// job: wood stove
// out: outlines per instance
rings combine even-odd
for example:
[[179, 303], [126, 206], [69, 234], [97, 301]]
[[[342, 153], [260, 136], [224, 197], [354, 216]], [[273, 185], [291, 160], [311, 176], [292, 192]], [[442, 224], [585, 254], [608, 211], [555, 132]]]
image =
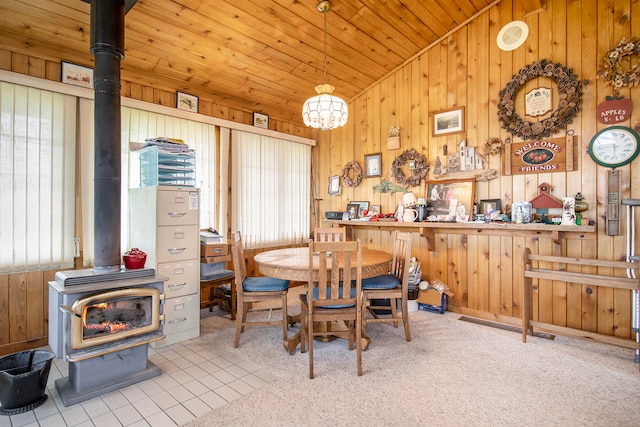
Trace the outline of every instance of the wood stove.
[[165, 277], [157, 276], [154, 269], [129, 270], [123, 269], [119, 272], [97, 273], [93, 270], [82, 270], [64, 271], [56, 273], [55, 281], [49, 282], [49, 335], [50, 345], [56, 356], [69, 362], [69, 376], [56, 380], [55, 384], [65, 407], [161, 374], [161, 370], [148, 360], [147, 344], [164, 339], [162, 331], [162, 303], [164, 299], [162, 292]]
[[49, 343], [56, 356], [69, 362], [69, 376], [56, 380], [55, 384], [65, 407], [161, 374], [161, 370], [148, 360], [148, 344], [163, 339], [162, 319], [163, 282], [168, 279], [157, 275], [153, 269], [126, 270], [121, 267], [120, 243], [121, 179], [121, 107], [120, 62], [124, 57], [124, 16], [138, 0], [83, 0], [91, 4], [90, 49], [95, 58], [94, 83], [94, 269], [56, 272], [55, 281], [49, 282]]

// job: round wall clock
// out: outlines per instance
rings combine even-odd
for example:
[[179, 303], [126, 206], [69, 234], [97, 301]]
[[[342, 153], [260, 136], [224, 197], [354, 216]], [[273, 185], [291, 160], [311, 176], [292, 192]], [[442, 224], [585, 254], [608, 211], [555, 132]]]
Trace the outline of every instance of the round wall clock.
[[589, 147], [589, 153], [592, 159], [600, 165], [607, 167], [614, 168], [628, 164], [637, 156], [640, 151], [640, 136], [633, 129], [622, 126], [612, 126], [598, 132], [591, 140]]

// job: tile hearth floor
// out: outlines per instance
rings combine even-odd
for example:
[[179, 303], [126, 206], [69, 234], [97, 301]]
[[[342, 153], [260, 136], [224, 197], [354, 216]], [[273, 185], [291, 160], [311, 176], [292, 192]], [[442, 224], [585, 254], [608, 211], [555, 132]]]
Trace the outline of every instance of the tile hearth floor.
[[41, 426], [45, 427], [86, 426], [156, 426], [161, 427], [182, 425], [257, 389], [276, 379], [273, 375], [227, 351], [221, 349], [209, 340], [200, 337], [154, 349], [149, 347], [149, 359], [163, 371], [162, 375], [65, 408], [55, 388], [54, 381], [68, 375], [68, 365], [60, 359], [55, 359], [51, 367], [47, 388], [48, 399], [44, 404], [33, 410], [20, 414], [9, 416], [0, 415], [0, 427]]

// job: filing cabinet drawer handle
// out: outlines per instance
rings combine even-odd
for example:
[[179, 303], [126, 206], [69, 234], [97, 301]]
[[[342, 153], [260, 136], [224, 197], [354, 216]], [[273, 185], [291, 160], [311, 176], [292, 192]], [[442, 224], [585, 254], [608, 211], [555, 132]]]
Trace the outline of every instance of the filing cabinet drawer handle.
[[184, 212], [172, 211], [174, 212], [168, 212], [168, 215], [172, 217], [181, 217], [187, 214], [185, 213], [187, 212], [182, 211]]
[[172, 253], [176, 253], [185, 251], [186, 249], [186, 247], [179, 248], [173, 247], [175, 248], [168, 248], [168, 252]]
[[183, 318], [177, 319], [169, 321], [168, 323], [170, 324], [174, 323], [178, 323], [186, 321], [188, 319], [185, 317]]
[[173, 283], [168, 285], [169, 288], [173, 288], [185, 286], [186, 284], [186, 282], [182, 282], [184, 283]]

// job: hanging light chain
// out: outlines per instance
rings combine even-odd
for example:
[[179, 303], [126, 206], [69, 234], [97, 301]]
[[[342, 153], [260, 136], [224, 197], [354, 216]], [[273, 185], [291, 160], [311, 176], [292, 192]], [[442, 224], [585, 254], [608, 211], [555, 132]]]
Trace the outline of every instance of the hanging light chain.
[[324, 13], [323, 11], [324, 17], [324, 38], [323, 42], [324, 50], [324, 61], [323, 59], [324, 69], [323, 75], [324, 77], [324, 85], [326, 85], [327, 81], [327, 14], [328, 8], [325, 8]]

